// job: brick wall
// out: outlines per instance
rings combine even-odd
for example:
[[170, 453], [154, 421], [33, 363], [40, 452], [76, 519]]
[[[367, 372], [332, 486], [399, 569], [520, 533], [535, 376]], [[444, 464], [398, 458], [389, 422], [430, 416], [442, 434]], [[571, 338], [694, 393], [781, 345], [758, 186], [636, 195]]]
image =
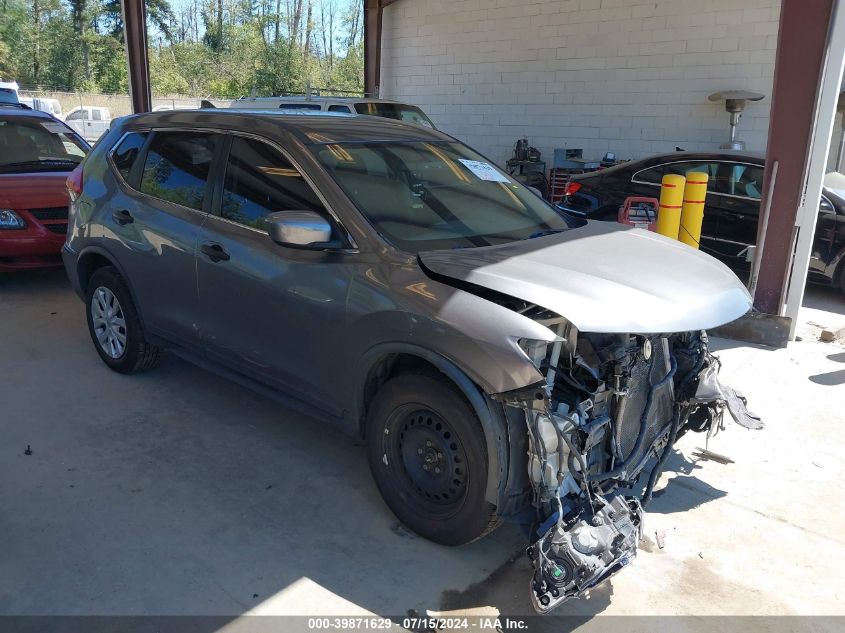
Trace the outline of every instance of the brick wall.
[[401, 0], [384, 9], [381, 96], [419, 104], [443, 130], [460, 138], [501, 164], [510, 156], [515, 140], [526, 135], [550, 163], [554, 147], [583, 148], [585, 157], [599, 157], [612, 150], [621, 158], [635, 158], [680, 147], [692, 150], [717, 148], [728, 136], [728, 117], [723, 104], [710, 104], [707, 95], [720, 90], [744, 88], [764, 93], [767, 99], [749, 106], [740, 123], [740, 137], [752, 151], [765, 149], [780, 4], [778, 0], [439, 0]]

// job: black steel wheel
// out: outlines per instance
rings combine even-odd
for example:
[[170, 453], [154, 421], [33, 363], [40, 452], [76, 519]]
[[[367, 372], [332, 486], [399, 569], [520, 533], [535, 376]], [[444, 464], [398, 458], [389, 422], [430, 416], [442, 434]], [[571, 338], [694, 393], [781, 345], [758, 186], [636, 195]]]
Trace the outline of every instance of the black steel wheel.
[[487, 481], [487, 457], [485, 436], [476, 415], [461, 394], [447, 380], [428, 375], [406, 374], [389, 380], [376, 395], [369, 409], [367, 424], [367, 437], [371, 470], [384, 499], [400, 520], [417, 533], [433, 541], [448, 545], [460, 545], [480, 538], [498, 525], [494, 506], [485, 500]]
[[441, 509], [445, 511], [462, 500], [467, 488], [466, 451], [450, 425], [434, 411], [412, 404], [396, 410], [390, 422], [391, 432], [383, 437], [384, 449], [388, 455], [399, 461], [405, 477], [405, 483], [415, 491], [427, 503], [432, 505], [432, 512]]

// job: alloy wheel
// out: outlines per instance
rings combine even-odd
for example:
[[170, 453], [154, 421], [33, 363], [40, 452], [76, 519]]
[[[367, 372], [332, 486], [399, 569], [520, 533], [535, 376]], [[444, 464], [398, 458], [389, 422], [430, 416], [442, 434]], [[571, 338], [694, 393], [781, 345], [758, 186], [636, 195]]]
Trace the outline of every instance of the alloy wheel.
[[121, 306], [115, 294], [108, 287], [100, 286], [93, 292], [90, 308], [94, 332], [101, 348], [110, 358], [117, 359], [122, 357], [126, 349], [126, 340], [127, 334], [125, 317]]

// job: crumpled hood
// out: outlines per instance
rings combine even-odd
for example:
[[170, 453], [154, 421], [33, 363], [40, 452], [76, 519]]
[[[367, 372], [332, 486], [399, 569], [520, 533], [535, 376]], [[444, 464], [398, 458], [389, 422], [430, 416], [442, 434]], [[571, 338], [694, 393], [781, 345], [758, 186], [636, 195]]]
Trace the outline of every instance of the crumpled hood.
[[471, 283], [541, 306], [565, 317], [581, 331], [607, 333], [670, 333], [712, 328], [729, 322], [745, 314], [751, 308], [751, 298], [745, 287], [731, 270], [712, 257], [678, 242], [650, 232], [605, 222], [590, 222], [583, 227], [552, 235], [491, 247], [430, 251], [418, 254], [423, 267], [438, 275]]

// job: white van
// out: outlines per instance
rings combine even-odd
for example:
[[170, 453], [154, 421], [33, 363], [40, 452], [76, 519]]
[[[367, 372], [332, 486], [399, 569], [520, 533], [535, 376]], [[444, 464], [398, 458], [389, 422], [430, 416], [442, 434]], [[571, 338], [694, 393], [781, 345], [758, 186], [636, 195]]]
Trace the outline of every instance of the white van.
[[31, 97], [19, 97], [20, 103], [24, 104], [34, 109], [46, 112], [61, 120], [64, 118], [62, 112], [61, 104], [58, 100], [53, 98]]
[[237, 109], [276, 109], [324, 111], [377, 116], [419, 124], [432, 128], [436, 127], [426, 114], [417, 106], [383, 99], [323, 96], [283, 96], [279, 97], [243, 97], [229, 102], [216, 102], [203, 100], [202, 107], [221, 107]]
[[109, 129], [111, 118], [110, 110], [104, 107], [90, 106], [78, 106], [69, 111], [65, 119], [66, 124], [73, 129], [88, 142], [93, 143], [104, 133]]
[[10, 103], [15, 104], [20, 103], [18, 94], [19, 86], [17, 82], [11, 81], [12, 82], [0, 80], [0, 103]]

